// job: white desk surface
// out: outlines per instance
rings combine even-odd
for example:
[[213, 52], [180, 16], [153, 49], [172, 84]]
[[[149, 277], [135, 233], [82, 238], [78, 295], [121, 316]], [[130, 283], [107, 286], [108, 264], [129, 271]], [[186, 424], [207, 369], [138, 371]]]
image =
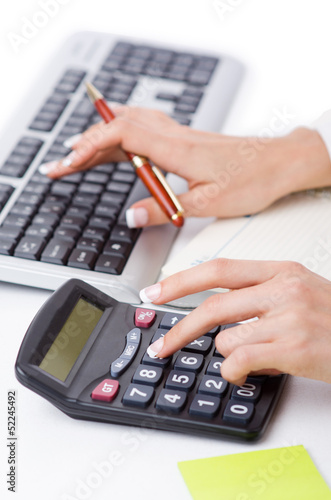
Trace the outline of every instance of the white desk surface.
[[[302, 379], [290, 378], [269, 429], [262, 440], [254, 444], [243, 444], [121, 426], [72, 420], [40, 397], [21, 386], [15, 378], [13, 367], [22, 338], [30, 321], [50, 293], [42, 290], [0, 283], [1, 351], [0, 376], [0, 498], [63, 500], [88, 499], [95, 500], [137, 498], [187, 500], [191, 498], [177, 468], [177, 461], [299, 444], [305, 446], [327, 483], [331, 487], [330, 419], [331, 411], [331, 385]], [[7, 40], [8, 32], [20, 32], [23, 16], [30, 17], [40, 8], [39, 2], [19, 0], [0, 16], [0, 31], [2, 38], [2, 64], [8, 71], [9, 78], [0, 82], [1, 100], [0, 128], [4, 127], [15, 105], [17, 95], [21, 98], [24, 92], [23, 80], [28, 87], [52, 50], [72, 32], [85, 29], [115, 32], [192, 45], [228, 52], [246, 62], [247, 75], [223, 131], [233, 134], [259, 134], [264, 127], [268, 127], [276, 109], [286, 109], [294, 115], [290, 127], [300, 123], [308, 124], [324, 110], [331, 107], [329, 56], [331, 35], [329, 27], [331, 10], [329, 0], [315, 0], [314, 4], [308, 0], [276, 1], [252, 0], [248, 2], [187, 0], [162, 2], [126, 0], [111, 6], [107, 0], [94, 0], [93, 5], [108, 15], [90, 14], [91, 2], [72, 0], [64, 3], [46, 27], [16, 55]], [[13, 496], [6, 488], [5, 475], [8, 471], [6, 442], [7, 430], [6, 404], [8, 390], [15, 390], [17, 395], [18, 435], [17, 493]], [[120, 462], [107, 477], [96, 476], [96, 467], [109, 460], [116, 453]], [[217, 7], [228, 4], [229, 9], [222, 19]], [[89, 489], [82, 489], [82, 483], [94, 485]]]

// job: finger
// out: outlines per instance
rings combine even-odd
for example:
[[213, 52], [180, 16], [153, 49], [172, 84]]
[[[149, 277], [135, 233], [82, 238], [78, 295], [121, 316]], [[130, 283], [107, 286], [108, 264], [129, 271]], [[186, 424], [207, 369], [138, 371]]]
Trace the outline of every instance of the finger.
[[227, 357], [237, 348], [243, 345], [257, 344], [275, 341], [279, 336], [277, 321], [273, 318], [268, 318], [264, 317], [258, 320], [238, 325], [221, 331], [215, 339], [215, 345], [219, 353], [226, 357]]
[[236, 385], [242, 385], [245, 381], [250, 372], [255, 372], [267, 369], [271, 369], [283, 372], [287, 372], [287, 354], [282, 345], [275, 343], [267, 343], [265, 344], [257, 344], [241, 346], [234, 350], [232, 354], [223, 361], [221, 368], [221, 374], [223, 378]]
[[271, 279], [280, 271], [285, 268], [286, 263], [274, 261], [255, 261], [218, 258], [209, 261], [184, 271], [175, 274], [167, 278], [156, 284], [146, 288], [141, 291], [141, 297], [144, 302], [152, 302], [156, 304], [160, 304], [165, 303], [183, 296], [219, 287], [227, 289], [235, 289], [249, 287], [266, 281]]
[[165, 336], [150, 346], [149, 352], [160, 358], [167, 357], [220, 324], [227, 324], [248, 319], [264, 313], [261, 309], [261, 299], [266, 295], [265, 284], [255, 286], [222, 294], [217, 294], [210, 297], [173, 327]]

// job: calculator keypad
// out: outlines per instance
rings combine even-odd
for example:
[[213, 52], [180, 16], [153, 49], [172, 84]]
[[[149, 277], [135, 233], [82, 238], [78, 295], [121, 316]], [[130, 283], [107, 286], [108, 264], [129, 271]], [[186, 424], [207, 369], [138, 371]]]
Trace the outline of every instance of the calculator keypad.
[[[122, 386], [117, 398], [107, 396], [100, 386], [111, 382], [105, 380], [93, 391], [92, 398], [111, 402], [116, 406], [133, 407], [144, 411], [148, 415], [161, 414], [175, 415], [179, 419], [190, 419], [194, 422], [212, 421], [212, 425], [245, 430], [250, 424], [260, 418], [264, 387], [269, 377], [248, 377], [245, 383], [240, 387], [232, 385], [221, 376], [221, 366], [225, 358], [216, 350], [213, 339], [221, 327], [218, 327], [190, 343], [172, 356], [165, 358], [152, 358], [145, 352], [149, 345], [165, 335], [171, 327], [186, 316], [173, 313], [163, 313], [137, 307], [132, 315], [132, 323], [136, 326], [124, 336], [125, 345], [121, 354], [111, 364], [111, 376]], [[95, 394], [102, 392], [100, 399]], [[266, 399], [271, 397], [267, 390]], [[134, 360], [134, 367], [130, 366]]]

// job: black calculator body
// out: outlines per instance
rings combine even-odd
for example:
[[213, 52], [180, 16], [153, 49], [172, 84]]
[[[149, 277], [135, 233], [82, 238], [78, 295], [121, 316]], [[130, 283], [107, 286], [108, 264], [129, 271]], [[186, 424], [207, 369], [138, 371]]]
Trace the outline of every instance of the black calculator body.
[[150, 358], [146, 351], [150, 343], [166, 333], [173, 325], [185, 316], [180, 314], [138, 307], [119, 302], [102, 292], [80, 280], [73, 279], [68, 281], [52, 294], [34, 318], [24, 337], [15, 366], [17, 379], [24, 385], [45, 398], [65, 413], [74, 418], [139, 426], [220, 438], [254, 440], [262, 435], [272, 415], [286, 379], [284, 375], [272, 377], [249, 377], [242, 387], [232, 386], [220, 376], [220, 367], [223, 359], [216, 350], [213, 339], [222, 327], [212, 330], [169, 358], [164, 359]]

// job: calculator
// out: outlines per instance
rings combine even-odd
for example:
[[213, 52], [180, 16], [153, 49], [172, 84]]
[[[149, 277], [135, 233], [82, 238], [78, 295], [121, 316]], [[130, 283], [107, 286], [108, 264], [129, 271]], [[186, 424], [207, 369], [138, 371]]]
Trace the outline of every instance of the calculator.
[[215, 336], [228, 326], [219, 326], [208, 332], [168, 358], [151, 358], [146, 352], [149, 345], [162, 336], [186, 315], [176, 312], [143, 308], [120, 302], [81, 280], [71, 279], [53, 293], [35, 316], [25, 335], [17, 357], [15, 368], [17, 378], [24, 385], [45, 398], [58, 408], [73, 418], [131, 425], [219, 438], [246, 440], [255, 440], [263, 434], [274, 411], [286, 379], [286, 375], [249, 377], [241, 387], [232, 385], [221, 377], [220, 367], [224, 359], [216, 349], [214, 343]]

